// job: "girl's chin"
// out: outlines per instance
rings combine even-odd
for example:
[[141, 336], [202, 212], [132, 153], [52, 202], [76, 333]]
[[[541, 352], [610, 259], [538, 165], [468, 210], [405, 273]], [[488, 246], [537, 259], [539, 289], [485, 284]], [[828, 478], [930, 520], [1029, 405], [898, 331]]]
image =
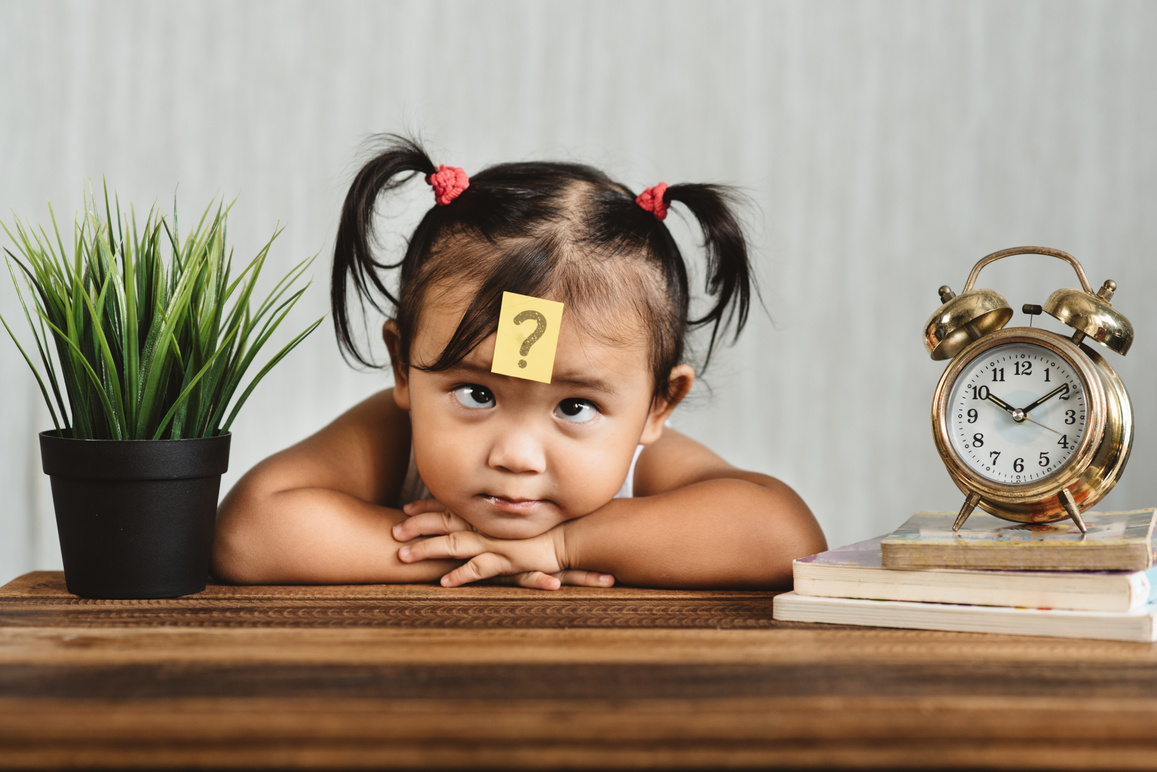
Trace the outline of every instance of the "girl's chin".
[[488, 496], [476, 496], [468, 507], [464, 507], [460, 514], [478, 531], [493, 538], [506, 539], [526, 539], [541, 535], [564, 520], [553, 503], [545, 500], [515, 501]]
[[542, 523], [524, 520], [515, 522], [488, 518], [477, 523], [472, 523], [473, 527], [481, 533], [494, 539], [528, 539], [541, 535], [554, 527], [558, 523]]

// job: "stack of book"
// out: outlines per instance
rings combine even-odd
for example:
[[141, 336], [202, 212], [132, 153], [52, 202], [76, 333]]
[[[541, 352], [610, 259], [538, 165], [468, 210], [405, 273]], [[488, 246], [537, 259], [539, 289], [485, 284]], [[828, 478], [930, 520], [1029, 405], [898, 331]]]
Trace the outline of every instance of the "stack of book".
[[955, 513], [919, 513], [891, 534], [794, 561], [794, 591], [775, 596], [773, 614], [776, 620], [917, 629], [1140, 641], [1157, 641], [1157, 570], [1154, 566], [1155, 509], [1083, 514], [1088, 533], [1082, 534], [1070, 520], [1040, 526], [1014, 523], [975, 512], [958, 532], [951, 531]]

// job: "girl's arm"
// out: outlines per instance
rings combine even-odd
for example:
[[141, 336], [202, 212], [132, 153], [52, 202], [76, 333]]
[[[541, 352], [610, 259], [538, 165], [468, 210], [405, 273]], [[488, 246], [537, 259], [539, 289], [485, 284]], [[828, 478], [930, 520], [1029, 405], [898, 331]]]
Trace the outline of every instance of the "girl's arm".
[[366, 399], [311, 437], [263, 461], [243, 476], [219, 505], [213, 552], [213, 574], [222, 580], [243, 584], [395, 583], [432, 581], [458, 565], [456, 561], [429, 561], [424, 564], [404, 564], [397, 559], [398, 543], [391, 533], [392, 526], [406, 519], [401, 511], [382, 505], [397, 498], [409, 462], [410, 438], [408, 414], [396, 406], [390, 389]]
[[772, 477], [735, 468], [701, 444], [668, 428], [659, 440], [643, 450], [636, 468], [634, 499], [617, 499], [592, 514], [560, 525], [565, 564], [614, 575], [622, 583], [657, 587], [712, 588], [790, 586], [792, 560], [827, 549], [823, 533], [809, 508], [791, 488]]
[[497, 540], [457, 528], [451, 518], [416, 515], [394, 531], [399, 541], [454, 531], [451, 536], [411, 543], [400, 555], [406, 562], [451, 557], [469, 561], [443, 578], [444, 585], [455, 585], [505, 573], [542, 572], [533, 586], [552, 590], [559, 585], [545, 577], [563, 568], [613, 575], [619, 582], [650, 587], [693, 588], [783, 587], [791, 583], [791, 560], [827, 549], [822, 531], [806, 504], [787, 486], [771, 477], [734, 468], [702, 445], [668, 428], [660, 439], [644, 449], [635, 471], [635, 498], [614, 500], [595, 512], [560, 525], [540, 537], [517, 541]]

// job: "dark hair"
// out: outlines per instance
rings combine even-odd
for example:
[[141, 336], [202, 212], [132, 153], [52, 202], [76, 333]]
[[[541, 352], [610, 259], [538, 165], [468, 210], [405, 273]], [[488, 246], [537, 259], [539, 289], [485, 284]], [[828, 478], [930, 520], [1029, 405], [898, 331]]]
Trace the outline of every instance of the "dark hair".
[[[736, 337], [745, 325], [754, 287], [744, 236], [732, 209], [734, 194], [722, 185], [682, 184], [668, 186], [662, 200], [682, 203], [701, 224], [707, 261], [706, 292], [716, 301], [700, 318], [689, 318], [688, 273], [682, 255], [664, 223], [638, 205], [630, 190], [589, 166], [569, 163], [527, 162], [495, 165], [470, 176], [468, 188], [447, 205], [434, 205], [419, 222], [398, 262], [378, 261], [372, 252], [374, 209], [381, 194], [394, 191], [416, 175], [431, 175], [438, 169], [416, 141], [394, 135], [382, 135], [376, 155], [357, 173], [344, 202], [335, 248], [331, 292], [336, 335], [341, 348], [364, 366], [378, 366], [362, 355], [352, 337], [347, 302], [350, 280], [364, 312], [366, 302], [397, 320], [402, 364], [436, 372], [453, 366], [496, 329], [503, 290], [542, 298], [552, 292], [595, 333], [612, 334], [593, 321], [592, 312], [625, 306], [634, 311], [651, 336], [651, 362], [656, 396], [667, 396], [669, 372], [684, 359], [685, 338], [691, 328], [711, 328], [704, 368], [723, 330], [734, 324]], [[410, 363], [410, 348], [425, 294], [432, 287], [453, 277], [455, 285], [475, 287], [474, 296], [454, 335], [435, 362]], [[396, 292], [383, 282], [383, 271], [399, 270]]]

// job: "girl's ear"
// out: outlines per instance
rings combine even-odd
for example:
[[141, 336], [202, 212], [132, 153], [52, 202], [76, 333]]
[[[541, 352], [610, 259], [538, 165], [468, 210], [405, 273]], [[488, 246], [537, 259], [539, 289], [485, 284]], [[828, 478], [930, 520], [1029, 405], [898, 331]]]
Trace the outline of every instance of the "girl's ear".
[[394, 400], [399, 407], [404, 410], [410, 410], [408, 390], [408, 370], [400, 354], [401, 342], [399, 329], [395, 321], [392, 319], [385, 322], [382, 329], [382, 337], [387, 347], [395, 380], [394, 393]]
[[687, 396], [693, 385], [695, 377], [693, 368], [686, 364], [681, 364], [673, 368], [668, 378], [668, 391], [669, 397], [656, 397], [653, 401], [638, 444], [645, 445], [649, 444], [660, 438], [667, 419], [680, 402]]

